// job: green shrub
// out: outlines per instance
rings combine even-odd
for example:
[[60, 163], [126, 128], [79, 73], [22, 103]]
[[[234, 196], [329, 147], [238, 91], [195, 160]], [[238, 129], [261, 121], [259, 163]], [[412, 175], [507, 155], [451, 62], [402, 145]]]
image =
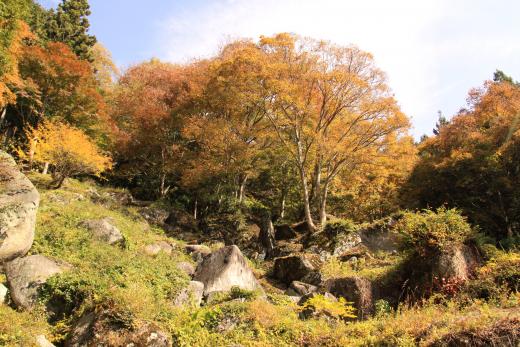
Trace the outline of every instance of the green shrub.
[[415, 213], [406, 211], [396, 225], [396, 229], [404, 235], [404, 244], [406, 248], [414, 250], [421, 255], [429, 255], [443, 250], [455, 244], [460, 244], [466, 241], [474, 235], [473, 231], [470, 225], [457, 209], [448, 209], [441, 207], [435, 211], [429, 210], [425, 210]]
[[348, 234], [356, 230], [356, 224], [352, 220], [348, 219], [334, 219], [326, 223], [324, 231], [327, 236], [334, 237], [341, 234]]
[[339, 298], [337, 301], [330, 299], [325, 296], [320, 294], [314, 296], [305, 302], [301, 309], [301, 311], [311, 310], [315, 314], [319, 316], [323, 315], [328, 317], [335, 318], [340, 318], [344, 319], [351, 318], [356, 318], [355, 309], [352, 305], [352, 303], [348, 302], [343, 298]]
[[378, 317], [383, 317], [393, 312], [393, 310], [390, 304], [387, 300], [381, 299], [380, 299], [375, 302], [375, 316]]

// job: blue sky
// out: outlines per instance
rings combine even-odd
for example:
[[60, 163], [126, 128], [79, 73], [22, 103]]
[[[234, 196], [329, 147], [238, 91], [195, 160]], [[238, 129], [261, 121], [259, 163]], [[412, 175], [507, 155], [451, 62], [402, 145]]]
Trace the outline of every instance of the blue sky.
[[[374, 54], [377, 63], [388, 75], [389, 83], [404, 112], [412, 118], [414, 135], [430, 134], [440, 109], [448, 118], [464, 105], [468, 89], [482, 85], [483, 81], [490, 78], [495, 69], [500, 69], [520, 80], [520, 1], [513, 0], [320, 0], [91, 0], [91, 32], [112, 52], [115, 62], [123, 68], [154, 57], [173, 62], [186, 62], [193, 58], [207, 57], [217, 52], [219, 47], [231, 39], [242, 37], [256, 38], [278, 32], [292, 32], [341, 44], [354, 44]], [[45, 7], [55, 6], [60, 0], [40, 0]]]

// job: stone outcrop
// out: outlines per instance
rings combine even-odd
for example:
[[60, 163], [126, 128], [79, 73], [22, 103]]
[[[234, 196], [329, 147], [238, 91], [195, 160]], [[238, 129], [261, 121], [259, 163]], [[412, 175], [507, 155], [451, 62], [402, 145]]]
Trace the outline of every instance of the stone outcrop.
[[13, 159], [5, 153], [0, 151], [0, 264], [25, 255], [31, 247], [33, 243], [37, 209], [39, 205], [39, 194], [31, 182], [18, 169]]
[[478, 265], [478, 257], [475, 251], [466, 245], [458, 245], [452, 247], [440, 254], [438, 258], [435, 261], [433, 267], [433, 275], [440, 279], [451, 280], [464, 281], [468, 280]]
[[203, 259], [203, 260], [198, 266], [193, 279], [204, 284], [204, 296], [212, 292], [224, 291], [228, 291], [235, 286], [248, 290], [263, 290], [255, 277], [246, 260], [237, 246], [233, 245], [218, 249]]
[[154, 347], [171, 347], [172, 343], [166, 333], [162, 332], [152, 324], [140, 322], [134, 322], [137, 327], [133, 328], [123, 326], [119, 323], [113, 321], [113, 317], [118, 315], [113, 313], [103, 312], [89, 312], [82, 316], [73, 327], [65, 344], [66, 347], [106, 346], [131, 346]]
[[276, 258], [274, 263], [273, 274], [274, 278], [288, 285], [294, 281], [299, 281], [316, 285], [320, 283], [321, 277], [318, 270], [319, 266], [319, 260], [309, 255], [302, 254], [300, 255], [292, 255], [284, 257]]
[[168, 255], [171, 255], [173, 248], [171, 244], [165, 241], [161, 241], [145, 246], [144, 251], [147, 255], [153, 256], [157, 255], [162, 252]]
[[144, 219], [149, 223], [154, 225], [163, 226], [164, 221], [166, 220], [169, 214], [167, 210], [150, 206], [140, 208], [139, 212]]
[[203, 297], [204, 289], [204, 285], [202, 282], [194, 281], [190, 281], [187, 287], [183, 289], [175, 299], [174, 302], [175, 305], [178, 306], [193, 304], [195, 306], [200, 306]]
[[80, 224], [87, 229], [92, 233], [94, 237], [101, 241], [105, 242], [111, 245], [117, 244], [121, 244], [124, 242], [124, 238], [120, 231], [117, 227], [113, 225], [113, 220], [107, 217], [100, 219], [86, 220]]
[[364, 278], [355, 276], [353, 277], [348, 277], [329, 279], [320, 287], [320, 292], [329, 292], [336, 296], [345, 298], [347, 302], [352, 302], [356, 310], [355, 314], [360, 319], [364, 319], [373, 313], [374, 308], [374, 304], [372, 286], [371, 282]]
[[6, 275], [11, 297], [16, 306], [24, 308], [30, 308], [36, 302], [39, 288], [45, 283], [47, 279], [54, 275], [61, 273], [70, 268], [70, 265], [62, 263], [42, 255], [32, 255], [25, 257], [16, 259], [6, 264], [5, 269]]

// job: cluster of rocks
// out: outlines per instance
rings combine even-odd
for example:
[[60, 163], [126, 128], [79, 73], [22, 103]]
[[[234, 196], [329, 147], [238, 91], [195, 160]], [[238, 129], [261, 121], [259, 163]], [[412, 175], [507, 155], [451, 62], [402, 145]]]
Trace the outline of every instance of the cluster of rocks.
[[[37, 210], [39, 205], [40, 196], [33, 184], [19, 171], [14, 160], [8, 155], [0, 150], [0, 266], [4, 269], [7, 279], [8, 289], [0, 283], [0, 300], [3, 305], [11, 300], [17, 307], [29, 309], [33, 306], [37, 298], [38, 289], [51, 276], [66, 270], [68, 265], [41, 255], [25, 256], [33, 244]], [[53, 346], [44, 336], [39, 336], [35, 342], [40, 346], [44, 347]]]
[[[358, 319], [365, 319], [374, 313], [376, 300], [383, 299], [393, 304], [397, 304], [403, 291], [403, 285], [412, 283], [416, 274], [403, 267], [385, 281], [373, 281], [358, 275], [324, 279], [320, 272], [321, 265], [331, 257], [336, 257], [341, 261], [354, 263], [363, 258], [373, 258], [372, 254], [379, 252], [396, 253], [401, 243], [400, 235], [391, 229], [392, 221], [388, 221], [386, 229], [363, 229], [331, 237], [320, 232], [301, 236], [306, 230], [303, 224], [276, 226], [273, 239], [274, 249], [278, 249], [278, 257], [274, 258], [271, 277], [286, 289], [285, 293], [301, 306], [312, 296], [320, 294], [333, 300], [343, 298], [355, 307]], [[419, 260], [422, 265], [420, 271], [448, 281], [467, 281], [478, 263], [478, 255], [467, 245], [454, 245], [434, 258]], [[413, 263], [407, 265], [414, 267]]]
[[[27, 256], [34, 239], [36, 215], [39, 204], [39, 193], [32, 184], [18, 169], [13, 159], [0, 151], [0, 264], [6, 275], [8, 288], [0, 283], [0, 302], [7, 304], [11, 304], [21, 309], [33, 309], [37, 302], [40, 289], [50, 277], [72, 269], [71, 265], [56, 259], [37, 254]], [[177, 267], [192, 279], [174, 300], [174, 304], [180, 306], [192, 305], [196, 306], [218, 294], [229, 292], [235, 287], [245, 290], [263, 292], [262, 286], [258, 282], [238, 246], [229, 246], [213, 251], [205, 245], [185, 245], [185, 250], [193, 258], [195, 265], [190, 262], [178, 262]], [[171, 340], [153, 325], [148, 323], [140, 324], [138, 329], [113, 329], [111, 320], [113, 312], [92, 312], [84, 313], [73, 327], [65, 346], [105, 345], [111, 334], [116, 334], [117, 340], [127, 346], [143, 346], [156, 347], [171, 346]], [[78, 227], [88, 230], [94, 240], [116, 247], [124, 247], [126, 238], [117, 227], [115, 221], [109, 217], [82, 221]], [[189, 231], [195, 230], [196, 224], [189, 214], [173, 211], [167, 215], [145, 206], [141, 211], [150, 218], [158, 218], [168, 229], [175, 230], [180, 227]], [[175, 245], [166, 241], [160, 241], [144, 246], [143, 252], [150, 256], [156, 256], [160, 253], [172, 255]], [[94, 191], [89, 193], [91, 198], [102, 203], [107, 203], [111, 200], [124, 204], [136, 204], [132, 198], [122, 193], [116, 193], [105, 196]], [[35, 343], [40, 346], [48, 347], [53, 345], [43, 336], [38, 336]], [[59, 195], [53, 194], [52, 199], [61, 199]]]

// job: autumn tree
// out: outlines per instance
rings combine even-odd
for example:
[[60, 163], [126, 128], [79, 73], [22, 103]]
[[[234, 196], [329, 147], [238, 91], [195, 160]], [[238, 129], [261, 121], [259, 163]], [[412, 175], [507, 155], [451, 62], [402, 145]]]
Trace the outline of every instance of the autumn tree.
[[52, 10], [50, 11], [46, 25], [46, 34], [49, 40], [57, 42], [61, 42], [69, 46], [72, 50], [80, 59], [84, 59], [89, 61], [93, 61], [92, 48], [96, 42], [96, 38], [88, 33], [90, 25], [87, 17], [91, 14], [88, 0], [62, 0], [56, 11]]
[[116, 147], [119, 167], [123, 176], [130, 182], [140, 180], [143, 186], [148, 187], [152, 186], [154, 191], [160, 196], [165, 196], [169, 189], [168, 179], [178, 171], [179, 147], [185, 110], [198, 92], [198, 70], [196, 66], [189, 66], [185, 67], [161, 62], [155, 59], [148, 62], [137, 65], [126, 71], [120, 79], [114, 94], [112, 117], [116, 124], [118, 129], [115, 135], [118, 139]]
[[422, 142], [419, 148], [420, 159], [403, 191], [403, 197], [407, 207], [437, 207], [446, 204], [451, 207], [457, 207], [486, 233], [498, 239], [518, 235], [520, 231], [519, 226], [520, 205], [519, 194], [520, 180], [518, 155], [520, 147], [519, 119], [520, 109], [520, 88], [509, 78], [500, 78], [486, 82], [483, 87], [471, 90], [468, 97], [468, 106], [452, 118], [438, 133]]
[[29, 151], [35, 152], [21, 156], [31, 160], [42, 163], [50, 163], [53, 167], [52, 173], [53, 179], [51, 186], [54, 188], [60, 188], [66, 178], [81, 174], [86, 174], [99, 175], [104, 171], [111, 168], [111, 159], [100, 151], [96, 144], [82, 131], [64, 123], [54, 122], [44, 122], [39, 124], [38, 128], [31, 128], [27, 130], [27, 136], [30, 140]]
[[295, 163], [299, 173], [306, 221], [311, 231], [316, 228], [312, 217], [311, 204], [314, 195], [318, 207], [320, 224], [325, 224], [327, 198], [331, 184], [342, 171], [353, 171], [371, 160], [370, 153], [385, 148], [389, 134], [396, 133], [395, 140], [408, 128], [408, 119], [401, 113], [386, 84], [384, 74], [375, 67], [371, 55], [354, 47], [339, 47], [326, 42], [304, 39], [288, 34], [280, 34], [274, 37], [263, 37], [260, 42], [260, 46], [269, 58], [270, 79], [266, 82], [271, 93], [270, 106], [273, 110], [267, 114], [273, 129]]
[[197, 145], [197, 153], [190, 165], [190, 169], [184, 171], [184, 182], [197, 180], [209, 176], [220, 176], [227, 187], [222, 186], [222, 191], [229, 187], [240, 205], [243, 201], [247, 182], [258, 174], [265, 163], [262, 159], [262, 154], [272, 143], [266, 117], [267, 109], [265, 103], [268, 93], [261, 84], [265, 67], [262, 53], [255, 44], [249, 41], [238, 41], [225, 46], [219, 56], [212, 60], [207, 69], [208, 80], [200, 99], [197, 103], [197, 109], [187, 123], [184, 132], [188, 140], [193, 140]]
[[[344, 171], [338, 175], [336, 183], [332, 188], [330, 202], [332, 214], [338, 217], [351, 219], [357, 222], [375, 221], [398, 211], [400, 207], [399, 195], [400, 189], [409, 177], [416, 162], [416, 148], [412, 136], [404, 136], [398, 139], [387, 138], [388, 145], [382, 149], [372, 152], [370, 162], [363, 164], [354, 172]], [[390, 134], [390, 138], [396, 134]]]
[[11, 138], [23, 133], [24, 127], [29, 125], [37, 128], [39, 121], [52, 119], [63, 121], [82, 129], [91, 135], [103, 140], [102, 136], [108, 126], [108, 121], [106, 115], [105, 102], [98, 90], [98, 85], [89, 63], [76, 57], [69, 47], [61, 43], [50, 42], [44, 47], [34, 45], [24, 47], [19, 64], [20, 77], [24, 82], [22, 87], [16, 89], [17, 103], [7, 109], [3, 130], [6, 137]]
[[94, 75], [102, 91], [106, 93], [112, 90], [114, 86], [116, 81], [120, 76], [120, 72], [118, 68], [112, 60], [112, 56], [109, 50], [98, 41], [92, 48], [92, 63], [91, 65], [94, 71]]
[[0, 3], [0, 127], [5, 117], [6, 111], [6, 106], [15, 102], [16, 98], [15, 89], [20, 88], [23, 82], [19, 75], [18, 62], [22, 53], [23, 44], [22, 40], [30, 35], [28, 25], [23, 21], [28, 15], [30, 7], [30, 1], [5, 0]]

